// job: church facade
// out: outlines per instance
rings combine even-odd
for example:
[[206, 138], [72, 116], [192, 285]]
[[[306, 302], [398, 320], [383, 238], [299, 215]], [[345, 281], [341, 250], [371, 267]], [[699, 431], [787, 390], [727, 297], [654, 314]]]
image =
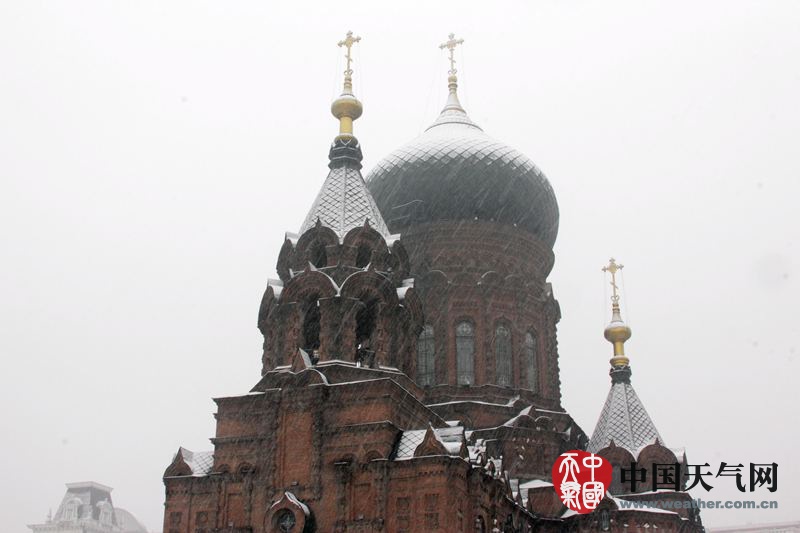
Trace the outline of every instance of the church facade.
[[[682, 478], [673, 491], [628, 491], [619, 474], [631, 464], [686, 463], [685, 454], [666, 447], [630, 384], [630, 367], [622, 346], [631, 333], [621, 320], [617, 303], [606, 336], [614, 345], [611, 392], [591, 440], [561, 406], [557, 336], [560, 309], [548, 277], [555, 260], [552, 248], [557, 235], [559, 215], [555, 194], [545, 175], [523, 154], [485, 134], [459, 103], [452, 50], [461, 42], [452, 37], [444, 45], [451, 57], [446, 106], [423, 135], [383, 159], [363, 178], [361, 146], [352, 129], [363, 108], [353, 93], [349, 50], [358, 39], [350, 34], [339, 44], [348, 50], [343, 94], [331, 106], [341, 128], [329, 151], [329, 172], [298, 234], [288, 233], [277, 261], [278, 279], [269, 281], [258, 314], [258, 326], [264, 337], [262, 377], [248, 394], [218, 399], [213, 452], [194, 452], [181, 448], [165, 472], [164, 533], [261, 532], [503, 532], [661, 529], [665, 531], [702, 531], [699, 515], [691, 510], [669, 511], [624, 507], [624, 501], [689, 500]], [[587, 450], [607, 458], [615, 468], [611, 491], [592, 514], [577, 514], [566, 509], [556, 495], [549, 472], [560, 454], [571, 449]]]

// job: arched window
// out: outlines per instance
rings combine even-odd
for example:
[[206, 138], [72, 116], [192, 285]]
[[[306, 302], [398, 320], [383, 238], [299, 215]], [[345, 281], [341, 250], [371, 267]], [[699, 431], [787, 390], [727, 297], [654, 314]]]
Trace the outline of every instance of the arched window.
[[308, 303], [303, 322], [302, 329], [303, 344], [302, 348], [311, 355], [320, 347], [320, 312], [316, 295]]
[[108, 526], [112, 525], [112, 521], [113, 511], [110, 503], [106, 499], [106, 501], [101, 502], [97, 505], [100, 509], [99, 520], [102, 525]]
[[534, 392], [538, 392], [538, 371], [537, 356], [536, 337], [530, 332], [525, 334], [524, 350], [528, 388]]
[[357, 312], [356, 317], [356, 346], [355, 361], [366, 365], [371, 366], [375, 353], [373, 343], [373, 337], [377, 322], [377, 302], [373, 301], [368, 303]]
[[608, 531], [610, 528], [610, 517], [608, 509], [603, 509], [600, 514], [600, 523], [602, 531]]
[[474, 382], [474, 327], [470, 322], [462, 321], [456, 327], [456, 344], [457, 366], [457, 380], [459, 385], [472, 385]]
[[309, 251], [309, 260], [314, 266], [318, 268], [322, 268], [327, 266], [327, 257], [326, 248], [324, 243], [317, 241], [311, 247]]
[[82, 503], [80, 499], [74, 498], [65, 503], [64, 511], [62, 518], [63, 521], [74, 521], [78, 519], [79, 508]]
[[511, 332], [505, 325], [500, 325], [496, 327], [495, 336], [496, 377], [497, 384], [509, 388], [512, 384], [512, 364], [511, 341]]
[[278, 530], [282, 533], [289, 533], [294, 530], [296, 523], [296, 519], [294, 515], [291, 510], [287, 509], [281, 509], [276, 516], [276, 525], [278, 526]]
[[357, 250], [356, 263], [356, 267], [360, 268], [364, 268], [369, 264], [371, 257], [371, 251], [370, 247], [366, 244], [362, 244]]
[[417, 345], [417, 380], [419, 385], [424, 386], [433, 385], [435, 378], [435, 344], [434, 331], [433, 327], [429, 325], [425, 325], [419, 337]]

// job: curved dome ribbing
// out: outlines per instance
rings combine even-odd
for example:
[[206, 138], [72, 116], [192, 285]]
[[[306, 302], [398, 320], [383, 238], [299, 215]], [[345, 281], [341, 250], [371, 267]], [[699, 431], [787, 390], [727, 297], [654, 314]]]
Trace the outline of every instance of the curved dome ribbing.
[[458, 102], [453, 90], [441, 115], [421, 136], [390, 154], [378, 163], [367, 176], [367, 185], [392, 232], [396, 233], [413, 224], [437, 221], [490, 220], [523, 228], [532, 233], [549, 246], [553, 245], [557, 235], [559, 216], [557, 202], [552, 188], [544, 175], [527, 156], [487, 135], [471, 121]]

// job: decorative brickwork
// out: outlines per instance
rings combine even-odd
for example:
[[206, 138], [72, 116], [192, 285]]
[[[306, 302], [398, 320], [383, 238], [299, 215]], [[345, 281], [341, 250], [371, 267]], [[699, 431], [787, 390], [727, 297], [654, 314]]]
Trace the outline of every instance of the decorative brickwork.
[[[547, 278], [554, 264], [552, 248], [558, 225], [558, 209], [548, 181], [528, 159], [499, 143], [487, 140], [458, 104], [453, 80], [450, 105], [430, 130], [433, 145], [415, 144], [417, 152], [394, 158], [421, 171], [393, 184], [408, 183], [406, 212], [419, 204], [422, 214], [395, 217], [390, 177], [398, 173], [394, 163], [381, 166], [380, 197], [375, 204], [360, 175], [361, 148], [352, 134], [338, 136], [330, 152], [330, 172], [299, 235], [287, 234], [277, 262], [278, 279], [269, 281], [258, 312], [258, 326], [264, 337], [261, 378], [248, 394], [218, 399], [213, 452], [195, 453], [181, 448], [165, 472], [164, 533], [460, 532], [504, 533], [657, 529], [665, 533], [699, 533], [703, 528], [696, 515], [619, 509], [618, 500], [606, 497], [597, 513], [571, 516], [557, 498], [549, 476], [554, 460], [567, 449], [586, 449], [588, 438], [561, 406], [556, 327], [562, 314]], [[611, 444], [599, 451], [616, 467], [614, 491], [620, 490], [618, 467], [634, 455]], [[658, 442], [641, 451], [641, 459], [653, 462], [678, 459]], [[465, 138], [457, 132], [460, 126], [471, 130]], [[418, 351], [419, 336], [425, 330], [423, 349]], [[436, 186], [440, 177], [453, 189]]]

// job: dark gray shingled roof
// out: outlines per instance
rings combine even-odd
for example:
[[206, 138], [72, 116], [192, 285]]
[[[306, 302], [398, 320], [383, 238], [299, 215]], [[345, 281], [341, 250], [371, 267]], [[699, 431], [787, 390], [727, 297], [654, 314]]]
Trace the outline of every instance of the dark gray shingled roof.
[[557, 235], [559, 215], [555, 194], [547, 178], [528, 157], [511, 147], [488, 136], [469, 118], [452, 93], [448, 104], [438, 118], [421, 136], [396, 150], [377, 163], [367, 176], [368, 187], [381, 211], [388, 221], [391, 232], [400, 233], [408, 226], [432, 221], [489, 220], [526, 229], [549, 246], [553, 245]]

